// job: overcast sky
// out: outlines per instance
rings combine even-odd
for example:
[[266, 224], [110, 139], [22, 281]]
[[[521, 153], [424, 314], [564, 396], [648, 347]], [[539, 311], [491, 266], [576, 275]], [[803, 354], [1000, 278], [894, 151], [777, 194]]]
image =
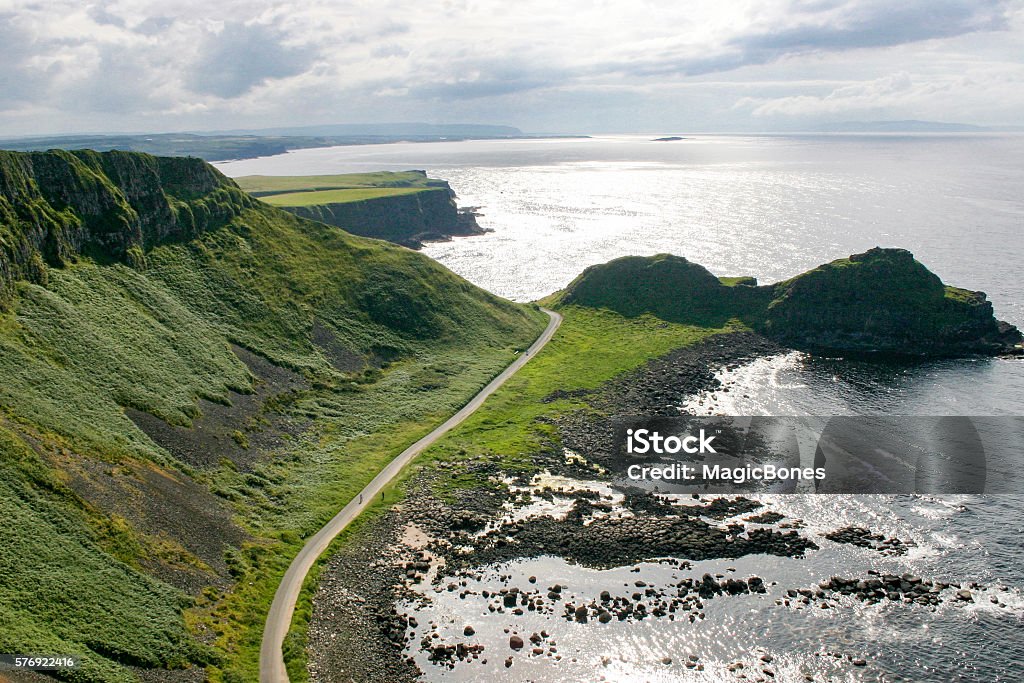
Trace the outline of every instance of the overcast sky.
[[658, 132], [778, 130], [849, 120], [922, 119], [992, 125], [1024, 125], [1024, 0], [764, 0], [759, 2], [603, 0], [384, 0], [276, 2], [268, 0], [130, 0], [88, 3], [80, 0], [0, 0], [0, 134], [250, 128], [267, 126], [400, 121], [502, 123], [531, 132]]

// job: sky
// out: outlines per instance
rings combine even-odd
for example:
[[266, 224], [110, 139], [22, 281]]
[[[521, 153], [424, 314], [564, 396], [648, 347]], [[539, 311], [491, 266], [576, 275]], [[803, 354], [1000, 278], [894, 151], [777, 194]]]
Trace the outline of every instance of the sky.
[[760, 1], [548, 0], [377, 0], [278, 2], [267, 0], [118, 0], [90, 3], [79, 0], [0, 0], [0, 135], [208, 130], [337, 123], [418, 122], [507, 124], [532, 133], [690, 132], [812, 129], [830, 122], [919, 119], [997, 126], [1024, 125], [1024, 0], [764, 0]]

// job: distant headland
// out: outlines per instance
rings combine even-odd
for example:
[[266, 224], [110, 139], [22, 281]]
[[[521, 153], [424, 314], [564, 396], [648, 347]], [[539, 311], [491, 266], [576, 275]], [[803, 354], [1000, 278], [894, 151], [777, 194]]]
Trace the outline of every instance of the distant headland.
[[481, 235], [486, 231], [477, 224], [475, 211], [457, 207], [455, 194], [447, 181], [431, 178], [422, 170], [400, 171], [314, 176], [244, 176], [236, 179], [240, 187], [267, 203], [299, 216], [335, 226], [357, 235], [382, 239], [415, 249], [421, 248], [424, 242], [448, 241], [452, 236]]
[[50, 149], [141, 152], [161, 156], [193, 156], [209, 161], [225, 161], [276, 155], [292, 150], [347, 145], [382, 144], [400, 142], [432, 142], [480, 139], [511, 139], [528, 137], [519, 129], [509, 125], [396, 123], [392, 124], [342, 124], [315, 126], [198, 132], [124, 134], [77, 134], [0, 140], [0, 148], [15, 151], [46, 151]]

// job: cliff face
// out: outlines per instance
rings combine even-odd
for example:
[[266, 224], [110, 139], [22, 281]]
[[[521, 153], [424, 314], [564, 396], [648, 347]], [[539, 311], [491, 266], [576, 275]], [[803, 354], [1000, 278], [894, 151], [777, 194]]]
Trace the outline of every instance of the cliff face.
[[143, 266], [146, 250], [165, 242], [186, 240], [228, 222], [254, 202], [228, 179], [201, 160], [188, 158], [159, 158], [134, 153], [81, 151], [77, 152], [52, 151], [35, 153], [0, 152], [0, 306], [9, 301], [14, 279], [45, 283], [47, 266], [62, 266], [85, 254], [101, 262], [122, 261]]
[[717, 278], [703, 267], [676, 256], [628, 257], [589, 268], [560, 295], [560, 303], [609, 308], [630, 317], [647, 312], [669, 321], [720, 326], [734, 318], [788, 346], [813, 352], [926, 356], [952, 356], [968, 354], [1020, 353], [1021, 333], [1013, 326], [996, 320], [986, 294], [947, 286], [906, 250], [877, 248], [823, 265], [776, 285], [756, 286], [755, 280], [744, 278]]
[[444, 240], [451, 236], [462, 236], [480, 234], [484, 231], [478, 226], [472, 213], [461, 211], [457, 208], [452, 190], [444, 182], [444, 186], [411, 194], [380, 197], [351, 202], [281, 208], [297, 215], [338, 227], [357, 235], [387, 240], [413, 248], [420, 248], [423, 242]]

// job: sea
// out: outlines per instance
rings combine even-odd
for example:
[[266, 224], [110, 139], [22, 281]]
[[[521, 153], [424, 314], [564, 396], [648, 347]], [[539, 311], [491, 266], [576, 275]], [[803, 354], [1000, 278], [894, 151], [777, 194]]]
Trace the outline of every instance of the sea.
[[[998, 317], [1024, 329], [1024, 134], [696, 135], [658, 142], [660, 135], [386, 144], [300, 150], [277, 156], [216, 164], [226, 175], [298, 175], [418, 169], [450, 182], [462, 207], [474, 207], [487, 234], [427, 245], [423, 252], [479, 286], [516, 301], [531, 301], [564, 287], [586, 267], [624, 255], [679, 254], [719, 274], [756, 276], [761, 284], [782, 280], [825, 262], [877, 246], [906, 248], [947, 283], [987, 293]], [[559, 623], [561, 662], [525, 657], [506, 670], [496, 652], [488, 666], [473, 662], [447, 670], [414, 651], [427, 680], [736, 681], [727, 664], [771, 655], [774, 680], [897, 681], [1024, 681], [1024, 495], [1009, 493], [977, 495], [762, 495], [766, 507], [802, 520], [822, 548], [801, 559], [760, 556], [697, 563], [688, 573], [656, 563], [601, 571], [577, 567], [550, 556], [487, 569], [468, 582], [479, 590], [501, 586], [500, 577], [534, 575], [578, 589], [580, 597], [642, 576], [652, 585], [729, 569], [777, 583], [767, 595], [708, 601], [705, 618], [694, 624], [659, 620], [605, 625], [598, 638], [590, 626]], [[687, 411], [736, 415], [963, 415], [1006, 418], [1024, 414], [1024, 360], [986, 358], [899, 364], [816, 358], [795, 351], [716, 371], [723, 387], [691, 398]], [[871, 570], [981, 585], [972, 604], [948, 603], [934, 611], [914, 605], [844, 602], [835, 609], [797, 610], [775, 604], [784, 587], [811, 586], [832, 575], [861, 576]], [[431, 592], [429, 607], [416, 607], [457, 640], [464, 623], [489, 620], [483, 603]], [[820, 539], [821, 534], [851, 524], [914, 542], [907, 555], [896, 557]], [[1018, 467], [1020, 421], [1010, 421], [981, 439], [1011, 456], [1005, 467]], [[489, 650], [507, 650], [507, 636], [495, 621], [491, 632], [476, 628]], [[545, 629], [542, 617], [527, 615], [523, 631]], [[704, 670], [685, 666], [689, 654], [699, 656]], [[850, 654], [868, 660], [865, 667], [848, 666]], [[748, 669], [749, 681], [768, 675]]]

